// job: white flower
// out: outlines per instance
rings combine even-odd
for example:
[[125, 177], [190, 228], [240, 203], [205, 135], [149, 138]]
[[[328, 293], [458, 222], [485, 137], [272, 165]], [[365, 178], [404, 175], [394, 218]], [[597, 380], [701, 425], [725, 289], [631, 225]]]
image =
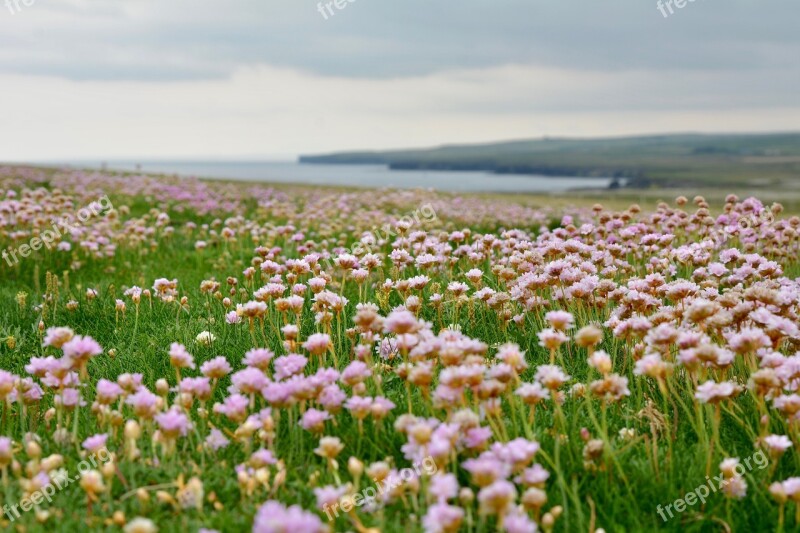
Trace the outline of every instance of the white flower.
[[149, 519], [140, 517], [136, 517], [127, 524], [122, 530], [126, 533], [155, 533], [159, 530], [154, 523]]
[[196, 342], [205, 346], [209, 346], [216, 340], [216, 336], [211, 333], [212, 332], [204, 331], [199, 333], [196, 338]]

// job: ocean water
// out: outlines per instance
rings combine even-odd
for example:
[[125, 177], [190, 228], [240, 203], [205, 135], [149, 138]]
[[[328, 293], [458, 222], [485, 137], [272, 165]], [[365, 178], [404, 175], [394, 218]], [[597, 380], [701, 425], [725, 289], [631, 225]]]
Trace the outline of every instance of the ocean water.
[[[295, 162], [253, 161], [231, 162], [209, 161], [108, 161], [105, 165], [108, 170], [118, 170], [173, 174], [188, 177], [227, 179], [256, 182], [269, 182], [387, 188], [422, 188], [456, 192], [498, 192], [503, 193], [524, 192], [535, 193], [562, 192], [576, 189], [605, 188], [612, 182], [611, 178], [557, 177], [534, 175], [500, 175], [482, 172], [394, 170], [382, 165], [350, 165], [302, 164]], [[103, 163], [97, 161], [71, 161], [63, 163], [75, 167], [100, 169]]]

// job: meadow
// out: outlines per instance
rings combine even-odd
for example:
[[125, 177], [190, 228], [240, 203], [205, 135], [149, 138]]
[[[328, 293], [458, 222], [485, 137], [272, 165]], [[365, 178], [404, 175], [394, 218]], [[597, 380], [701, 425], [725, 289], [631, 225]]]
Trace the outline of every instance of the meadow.
[[515, 197], [461, 196], [423, 191], [381, 191], [288, 187], [21, 167], [0, 167], [0, 248], [9, 252], [0, 264], [0, 528], [9, 531], [206, 531], [305, 532], [762, 531], [793, 531], [800, 528], [800, 478], [798, 472], [800, 359], [798, 259], [800, 219], [760, 200], [732, 195], [711, 206], [702, 196], [649, 205], [538, 205]]

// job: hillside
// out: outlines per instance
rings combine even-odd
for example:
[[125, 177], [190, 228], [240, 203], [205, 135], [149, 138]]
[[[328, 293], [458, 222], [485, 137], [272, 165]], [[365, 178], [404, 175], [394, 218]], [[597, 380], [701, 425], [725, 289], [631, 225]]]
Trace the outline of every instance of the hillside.
[[517, 174], [538, 174], [552, 176], [608, 176], [626, 178], [630, 187], [665, 187], [715, 185], [779, 186], [791, 188], [800, 184], [800, 133], [776, 134], [705, 135], [699, 134], [664, 135], [595, 139], [548, 138], [473, 145], [455, 145], [424, 149], [381, 151], [362, 151], [300, 156], [300, 163], [355, 164], [388, 164], [392, 169], [470, 170]]

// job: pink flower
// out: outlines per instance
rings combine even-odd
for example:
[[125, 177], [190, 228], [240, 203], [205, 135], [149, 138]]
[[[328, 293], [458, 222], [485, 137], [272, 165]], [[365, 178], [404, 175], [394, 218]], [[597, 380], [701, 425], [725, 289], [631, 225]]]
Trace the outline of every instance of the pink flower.
[[261, 468], [265, 466], [277, 464], [277, 460], [272, 452], [272, 451], [262, 448], [252, 454], [249, 460], [249, 465], [254, 468]]
[[293, 375], [295, 375], [303, 371], [308, 361], [307, 358], [299, 354], [286, 354], [288, 355], [279, 357], [274, 361], [275, 377], [278, 380], [282, 380]]
[[313, 489], [316, 499], [318, 509], [323, 512], [335, 505], [340, 503], [341, 498], [345, 496], [349, 492], [349, 488], [346, 486], [336, 487], [329, 485]]
[[184, 345], [177, 343], [172, 343], [169, 352], [169, 356], [171, 365], [178, 369], [186, 368], [195, 369], [195, 364], [192, 355], [187, 350]]
[[4, 401], [8, 395], [10, 395], [14, 389], [14, 385], [17, 378], [18, 377], [13, 374], [4, 370], [0, 369], [0, 401]]
[[47, 357], [31, 357], [29, 364], [25, 366], [25, 371], [32, 376], [43, 377], [50, 372], [56, 372], [62, 370], [61, 362], [51, 355]]
[[219, 379], [229, 374], [233, 370], [224, 356], [218, 356], [202, 364], [200, 370], [203, 375], [211, 379]]
[[459, 530], [464, 517], [464, 510], [459, 507], [453, 506], [443, 502], [439, 502], [429, 507], [423, 519], [423, 525], [425, 533], [445, 533]]
[[369, 415], [372, 405], [372, 397], [367, 397], [353, 396], [345, 402], [345, 406], [355, 418], [361, 420], [365, 418]]
[[43, 346], [51, 346], [55, 348], [61, 348], [67, 342], [74, 337], [74, 332], [71, 328], [65, 327], [52, 327], [47, 329], [43, 342]]
[[575, 322], [574, 317], [571, 313], [558, 310], [545, 313], [545, 320], [556, 330], [561, 331], [565, 331], [573, 327]]
[[373, 374], [369, 368], [364, 362], [356, 360], [350, 363], [341, 374], [341, 378], [342, 382], [350, 386], [352, 386], [369, 378]]
[[212, 391], [209, 378], [205, 377], [189, 377], [182, 380], [179, 387], [180, 392], [188, 394], [203, 402], [210, 399]]
[[392, 311], [386, 318], [384, 322], [384, 331], [397, 334], [413, 333], [419, 329], [419, 325], [417, 320], [413, 313], [404, 309]]
[[490, 484], [499, 479], [504, 479], [510, 475], [511, 471], [510, 466], [502, 461], [493, 454], [485, 452], [477, 458], [467, 460], [462, 463], [462, 467], [471, 474], [473, 483], [479, 486], [485, 486]]
[[91, 453], [96, 453], [101, 450], [105, 447], [108, 436], [107, 434], [97, 434], [84, 440], [82, 444], [83, 448]]
[[234, 387], [239, 391], [245, 394], [254, 394], [258, 392], [267, 385], [268, 381], [262, 371], [254, 367], [248, 367], [233, 374], [231, 378]]
[[217, 451], [221, 449], [226, 447], [229, 443], [229, 441], [219, 429], [213, 428], [210, 432], [205, 441], [206, 446], [213, 451]]
[[347, 398], [346, 394], [335, 384], [333, 384], [325, 387], [319, 395], [318, 400], [323, 407], [328, 411], [335, 414], [340, 410], [341, 406]]
[[720, 383], [716, 383], [710, 380], [698, 386], [695, 396], [701, 403], [706, 403], [715, 404], [721, 401], [735, 396], [741, 389], [739, 385], [728, 381]]
[[518, 510], [513, 510], [504, 515], [503, 525], [506, 533], [537, 533], [538, 528], [535, 522], [525, 513]]
[[500, 479], [481, 489], [478, 494], [478, 501], [482, 512], [490, 514], [504, 514], [512, 505], [517, 495], [517, 491], [513, 484], [503, 479]]
[[551, 328], [547, 328], [538, 333], [539, 345], [549, 350], [557, 350], [560, 346], [562, 344], [568, 340], [568, 338], [563, 332], [555, 330]]
[[72, 361], [74, 366], [84, 366], [90, 358], [100, 355], [103, 351], [102, 347], [93, 339], [87, 336], [86, 337], [78, 335], [63, 344], [62, 349], [66, 359]]
[[124, 391], [117, 383], [104, 379], [100, 379], [97, 384], [96, 389], [97, 392], [96, 399], [101, 404], [109, 405], [116, 401], [120, 395], [122, 395]]
[[315, 433], [320, 433], [324, 431], [324, 423], [331, 418], [330, 413], [312, 408], [306, 411], [303, 415], [300, 424], [303, 429]]
[[380, 420], [388, 416], [389, 412], [396, 407], [395, 403], [382, 396], [379, 396], [374, 398], [371, 408], [371, 414], [375, 420]]
[[464, 444], [467, 448], [475, 450], [483, 449], [492, 437], [492, 430], [488, 427], [475, 427], [467, 430], [464, 437]]
[[570, 379], [570, 376], [565, 374], [559, 366], [553, 365], [542, 365], [537, 368], [534, 379], [550, 390], [555, 390], [559, 388]]
[[168, 439], [175, 439], [179, 436], [186, 436], [192, 425], [188, 417], [182, 412], [176, 408], [173, 408], [168, 411], [159, 414], [155, 416], [155, 420], [163, 436]]
[[459, 485], [455, 475], [450, 473], [433, 475], [430, 480], [429, 493], [435, 497], [438, 502], [445, 502], [456, 497], [458, 495]]
[[780, 456], [787, 450], [793, 446], [792, 442], [786, 435], [773, 435], [775, 434], [766, 436], [762, 440], [763, 444], [772, 456]]
[[303, 344], [303, 348], [313, 355], [322, 355], [332, 347], [330, 336], [322, 333], [311, 334]]
[[141, 418], [146, 419], [150, 419], [157, 413], [160, 398], [142, 386], [137, 392], [126, 399], [126, 404], [131, 405], [136, 415]]
[[[69, 409], [73, 409], [81, 406], [85, 406], [86, 402], [82, 399], [79, 390], [72, 388], [65, 388], [59, 393], [55, 395], [54, 400], [55, 403]], [[39, 394], [37, 394], [38, 398], [34, 398], [37, 400], [41, 398], [41, 389], [36, 386], [30, 390], [35, 390], [38, 388]]]
[[243, 421], [246, 417], [249, 404], [249, 399], [239, 394], [233, 394], [227, 397], [226, 397], [222, 404], [218, 403], [214, 405], [213, 410], [216, 413], [222, 414], [234, 421]]
[[525, 359], [525, 352], [521, 350], [517, 344], [513, 343], [508, 343], [499, 347], [496, 357], [513, 368], [516, 373], [521, 373], [529, 366]]
[[257, 348], [246, 352], [243, 362], [246, 366], [257, 368], [265, 372], [269, 368], [269, 364], [275, 354], [271, 350], [263, 348]]
[[303, 533], [325, 533], [327, 529], [316, 515], [305, 511], [297, 505], [286, 507], [277, 501], [269, 500], [259, 508], [256, 514], [253, 526], [253, 533], [286, 533], [290, 532]]

